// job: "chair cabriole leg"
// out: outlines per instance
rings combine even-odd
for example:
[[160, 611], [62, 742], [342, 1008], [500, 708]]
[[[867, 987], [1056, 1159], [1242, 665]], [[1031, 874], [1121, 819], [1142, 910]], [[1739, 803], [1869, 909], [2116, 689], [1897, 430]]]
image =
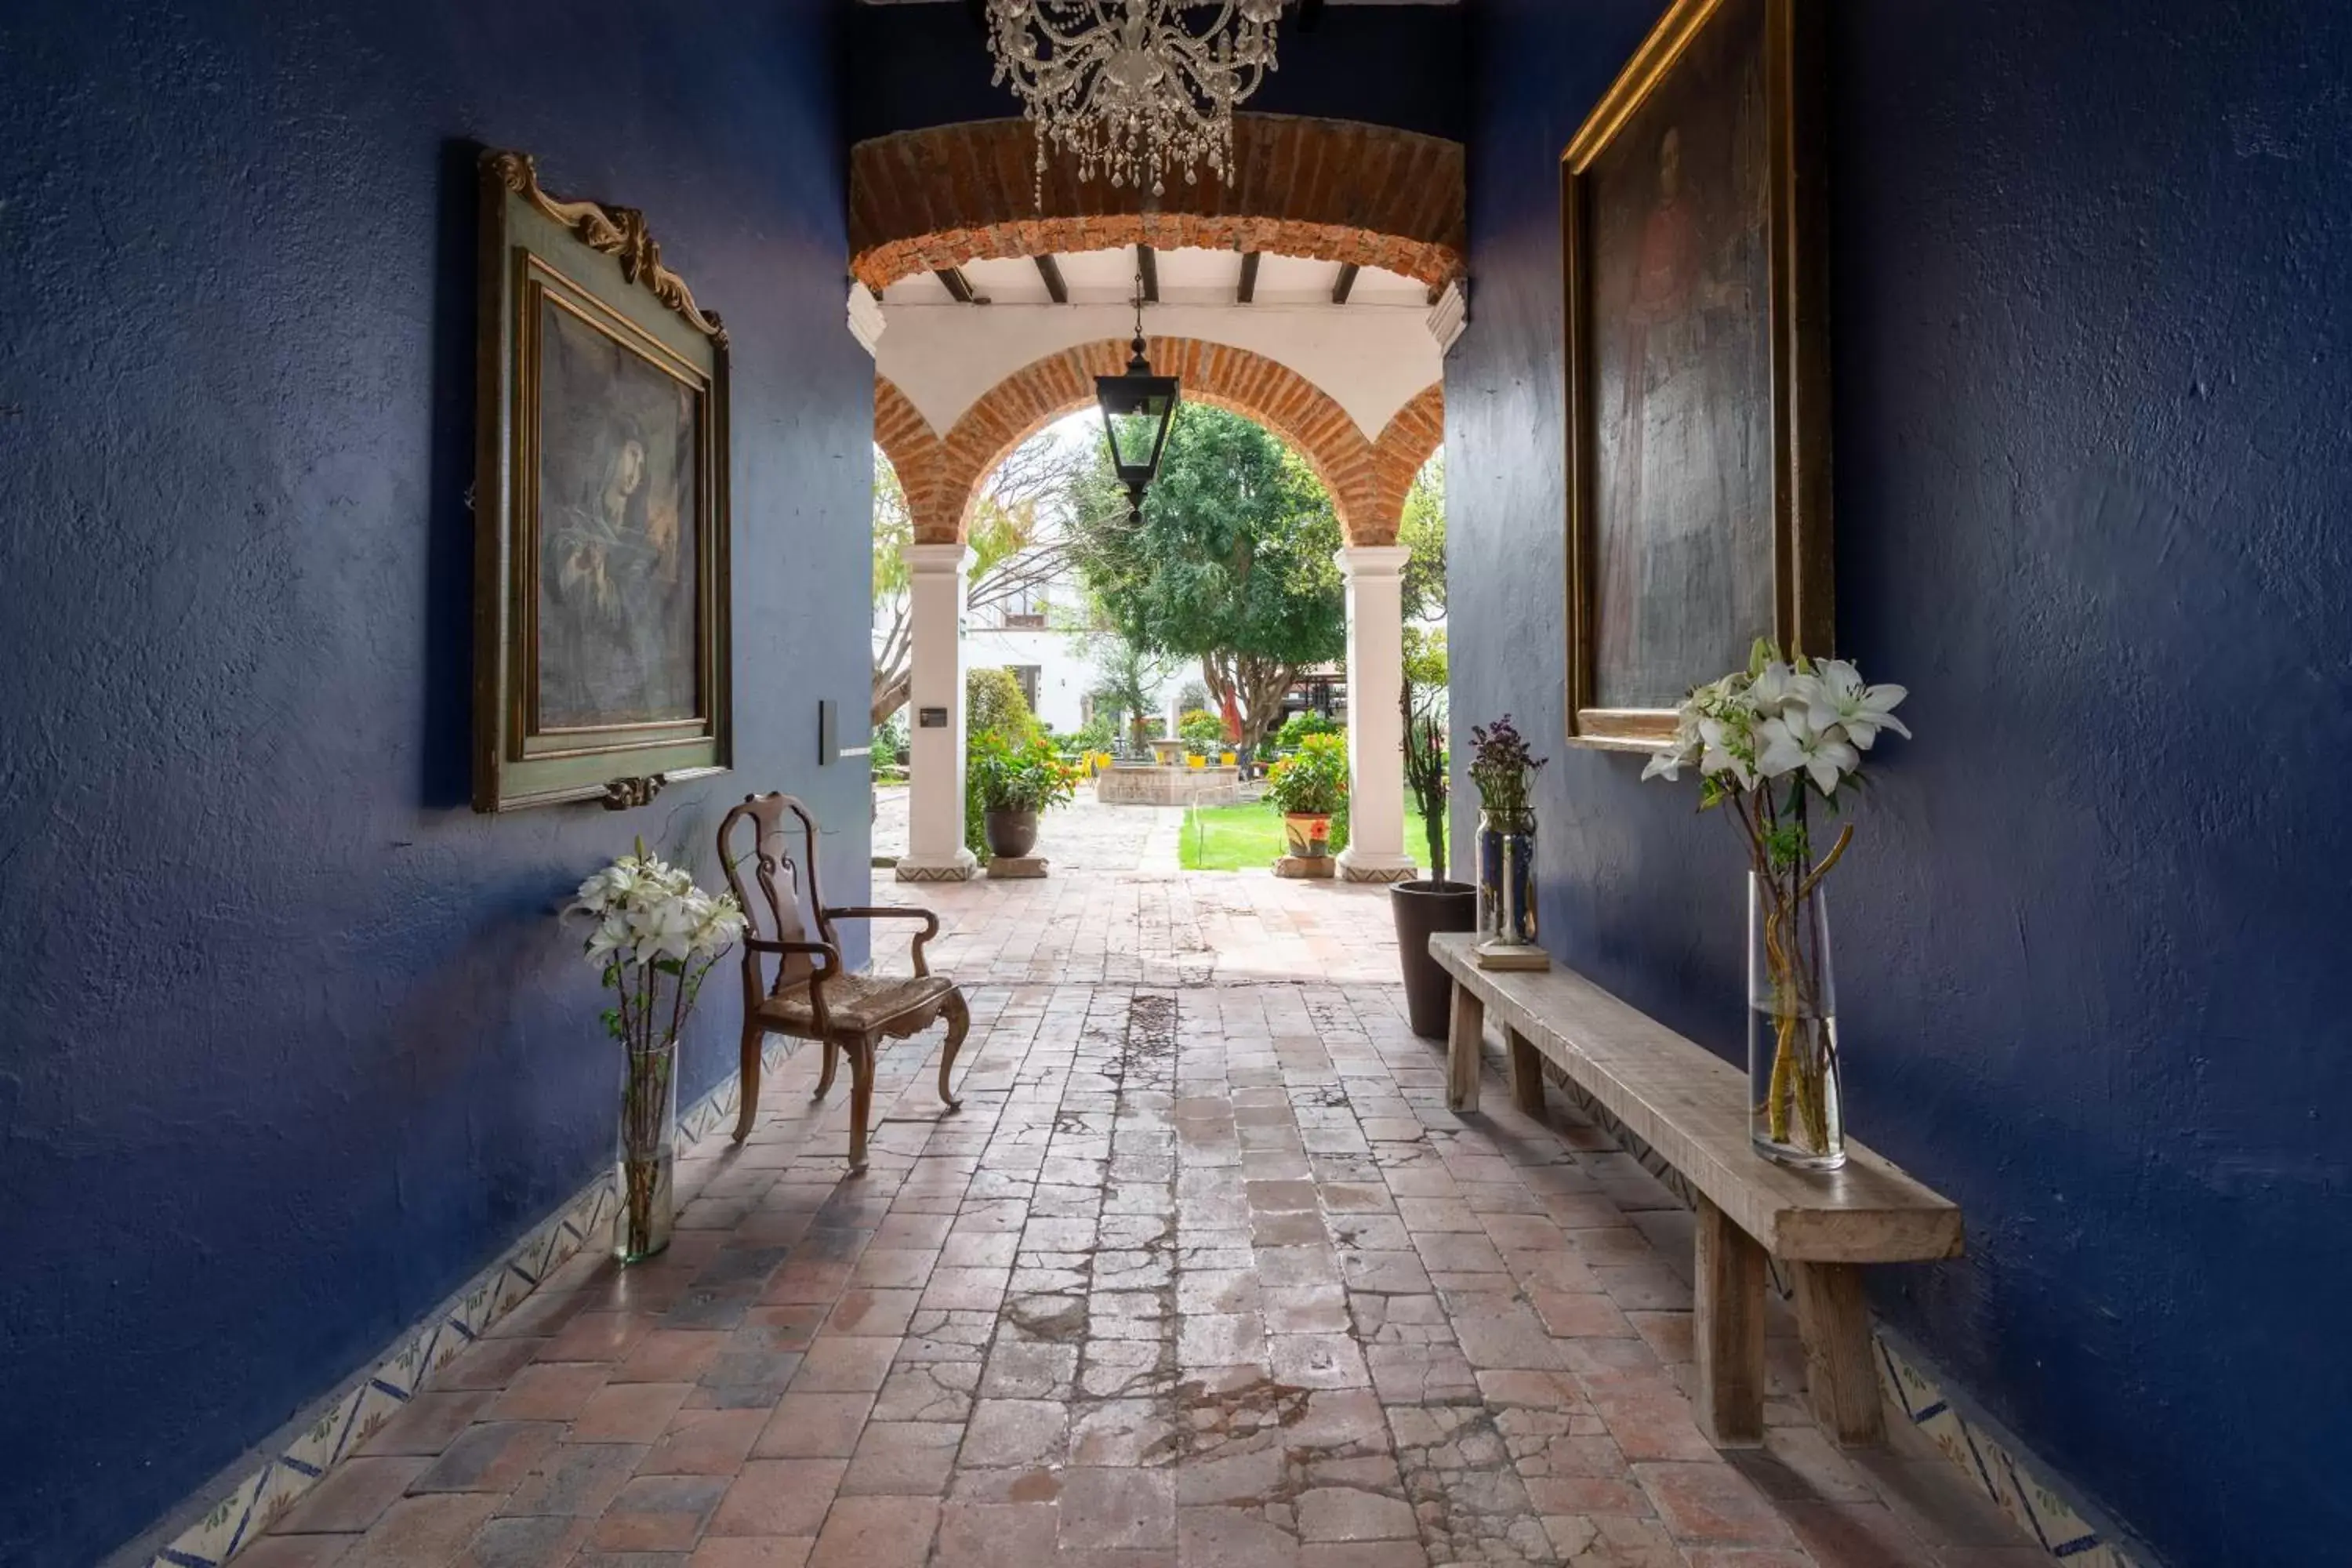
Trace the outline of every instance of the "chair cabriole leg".
[[876, 1068], [874, 1040], [869, 1037], [845, 1042], [843, 1047], [850, 1057], [851, 1086], [849, 1168], [852, 1174], [863, 1174], [867, 1167], [867, 1129], [873, 1100]]
[[970, 1015], [968, 1004], [960, 990], [950, 993], [943, 1008], [950, 1026], [940, 1058], [938, 1086], [939, 1095], [950, 1112], [960, 1110], [961, 1100], [951, 1092], [951, 1073], [954, 1063], [969, 1031]]
[[735, 1144], [745, 1142], [755, 1123], [761, 1089], [763, 1031], [747, 1024], [741, 1034], [739, 1088], [739, 1119], [732, 1136]]

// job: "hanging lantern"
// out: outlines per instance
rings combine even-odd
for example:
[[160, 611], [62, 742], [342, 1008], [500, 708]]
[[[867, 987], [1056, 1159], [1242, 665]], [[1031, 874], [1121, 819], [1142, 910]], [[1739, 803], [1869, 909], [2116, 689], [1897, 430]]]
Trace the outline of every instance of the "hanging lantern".
[[1137, 323], [1125, 374], [1096, 377], [1098, 404], [1102, 410], [1117, 477], [1127, 489], [1130, 499], [1130, 521], [1139, 522], [1145, 489], [1156, 476], [1181, 392], [1177, 377], [1155, 374], [1150, 363], [1142, 327], [1142, 289], [1139, 276], [1136, 299]]

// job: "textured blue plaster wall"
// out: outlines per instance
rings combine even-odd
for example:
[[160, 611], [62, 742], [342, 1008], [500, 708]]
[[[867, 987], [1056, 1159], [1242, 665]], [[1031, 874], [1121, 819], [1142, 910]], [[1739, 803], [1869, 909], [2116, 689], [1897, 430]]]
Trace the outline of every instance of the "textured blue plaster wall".
[[[1327, 5], [1314, 31], [1302, 30], [1294, 16], [1278, 26], [1277, 66], [1246, 106], [1249, 111], [1352, 120], [1460, 140], [1466, 125], [1464, 10], [1459, 5]], [[852, 141], [961, 121], [1015, 117], [1021, 107], [1008, 87], [993, 84], [986, 34], [958, 4], [857, 5], [853, 11], [849, 35], [850, 88], [844, 105]]]
[[[2352, 1373], [2340, 1331], [2352, 1271], [2352, 1054], [2341, 980], [2352, 916], [2352, 847], [2340, 784], [2352, 747], [2352, 12], [2297, 3], [2116, 6], [2095, 0], [1913, 0], [1832, 6], [1837, 562], [1841, 645], [1872, 674], [1909, 683], [1916, 742], [1887, 751], [1834, 892], [1853, 1121], [1863, 1136], [1966, 1205], [1970, 1258], [1934, 1268], [1879, 1271], [1876, 1305], [2090, 1497], [2179, 1564], [2340, 1563], [2352, 1532]], [[1448, 369], [1454, 711], [1461, 725], [1509, 708], [1555, 743], [1542, 780], [1542, 926], [1556, 952], [1727, 1056], [1741, 1049], [1739, 850], [1724, 824], [1693, 818], [1691, 789], [1637, 784], [1638, 763], [1561, 746], [1562, 409], [1556, 156], [1657, 11], [1648, 0], [1486, 0], [1475, 12], [1471, 183], [1475, 321]]]
[[[82, 1564], [133, 1534], [391, 1340], [593, 1174], [610, 1150], [614, 1066], [592, 979], [550, 915], [580, 877], [637, 833], [716, 875], [709, 838], [724, 805], [753, 787], [797, 790], [836, 828], [824, 864], [835, 895], [857, 902], [868, 884], [864, 772], [814, 765], [817, 699], [863, 711], [872, 368], [842, 325], [845, 245], [833, 5], [564, 0], [7, 7], [0, 38], [0, 243], [11, 277], [0, 298], [0, 940], [8, 996], [0, 1058], [0, 1563]], [[551, 187], [644, 206], [672, 263], [732, 328], [736, 772], [625, 816], [576, 806], [482, 818], [467, 810], [475, 141], [536, 152]], [[730, 1067], [733, 996], [714, 984], [683, 1077], [699, 1093]]]

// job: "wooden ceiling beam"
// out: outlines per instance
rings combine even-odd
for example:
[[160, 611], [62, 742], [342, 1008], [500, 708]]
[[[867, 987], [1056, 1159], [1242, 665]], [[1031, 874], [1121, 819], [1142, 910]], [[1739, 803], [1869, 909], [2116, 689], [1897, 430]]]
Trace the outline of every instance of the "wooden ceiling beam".
[[1261, 253], [1253, 251], [1243, 253], [1235, 301], [1243, 306], [1254, 303], [1261, 257]]
[[1342, 264], [1331, 291], [1331, 301], [1335, 306], [1345, 305], [1349, 300], [1360, 270], [1359, 264], [1350, 262]]
[[1159, 283], [1155, 250], [1149, 244], [1139, 244], [1137, 247], [1137, 259], [1142, 281], [1142, 296], [1145, 303], [1158, 303], [1160, 300]]
[[956, 302], [965, 304], [982, 302], [960, 268], [934, 268], [936, 275]]
[[1053, 302], [1057, 305], [1066, 305], [1069, 299], [1067, 287], [1055, 258], [1051, 255], [1040, 255], [1034, 258], [1034, 263]]

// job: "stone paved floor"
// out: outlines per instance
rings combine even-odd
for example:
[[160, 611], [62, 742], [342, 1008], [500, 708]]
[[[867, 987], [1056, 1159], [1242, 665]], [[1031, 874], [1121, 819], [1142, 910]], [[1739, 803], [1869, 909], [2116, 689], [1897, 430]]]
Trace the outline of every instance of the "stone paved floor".
[[[1076, 800], [1043, 814], [1038, 853], [1047, 858], [1056, 871], [1178, 871], [1180, 834], [1186, 816], [1184, 807], [1097, 805], [1090, 785], [1081, 784]], [[877, 787], [873, 840], [874, 857], [893, 861], [907, 852], [908, 796], [907, 785]]]
[[1404, 1027], [1380, 891], [1251, 878], [1071, 876], [1037, 883], [914, 889], [953, 922], [937, 952], [973, 995], [959, 1114], [942, 1115], [924, 1068], [937, 1036], [886, 1051], [872, 1173], [845, 1178], [845, 1086], [816, 1104], [808, 1052], [772, 1077], [751, 1142], [706, 1142], [682, 1160], [680, 1232], [665, 1257], [629, 1272], [582, 1257], [455, 1363], [238, 1563], [657, 1568], [1418, 1568], [1444, 1563], [1559, 1563], [1588, 1568], [2021, 1568], [2045, 1561], [1925, 1446], [1850, 1457], [1830, 1448], [1801, 1412], [1801, 1357], [1776, 1307], [1768, 1447], [1727, 1457], [1706, 1444], [1690, 1416], [1689, 1217], [1640, 1166], [1556, 1100], [1540, 1125], [1490, 1091], [1483, 1118], [1444, 1110], [1440, 1050]]

